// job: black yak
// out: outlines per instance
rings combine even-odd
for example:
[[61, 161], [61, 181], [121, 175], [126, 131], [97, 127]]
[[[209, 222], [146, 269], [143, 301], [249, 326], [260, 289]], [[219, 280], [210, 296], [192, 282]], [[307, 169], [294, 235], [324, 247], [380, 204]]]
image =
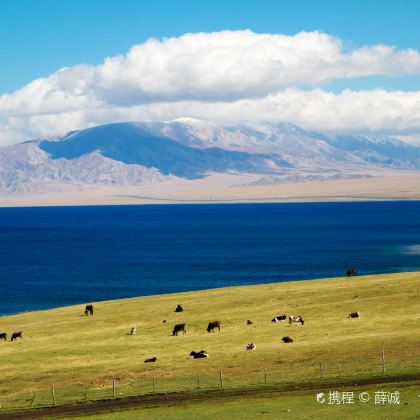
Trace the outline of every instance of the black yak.
[[86, 314], [84, 315], [92, 315], [94, 314], [93, 309], [93, 305], [91, 304], [87, 305], [86, 305], [84, 313]]
[[352, 268], [347, 270], [346, 271], [345, 275], [346, 277], [357, 276], [357, 272], [358, 273], [356, 269]]

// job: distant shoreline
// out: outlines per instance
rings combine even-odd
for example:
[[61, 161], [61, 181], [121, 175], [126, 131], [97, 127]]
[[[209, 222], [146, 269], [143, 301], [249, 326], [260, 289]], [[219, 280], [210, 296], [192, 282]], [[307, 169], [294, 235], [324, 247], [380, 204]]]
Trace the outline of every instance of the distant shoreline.
[[234, 200], [171, 200], [163, 198], [147, 198], [147, 202], [131, 202], [127, 201], [106, 203], [108, 202], [98, 203], [59, 203], [59, 202], [40, 204], [28, 204], [0, 203], [0, 209], [22, 209], [27, 208], [82, 207], [135, 206], [174, 205], [223, 205], [234, 204], [238, 205], [257, 204], [294, 204], [317, 203], [335, 203], [380, 202], [420, 202], [420, 198], [397, 198], [375, 197], [370, 198], [354, 197], [335, 197], [334, 199], [330, 197], [321, 197], [314, 199], [283, 199], [285, 200], [272, 199], [262, 200], [264, 199]]
[[[300, 198], [279, 200], [280, 199], [268, 199], [230, 200], [171, 200], [163, 198], [158, 198], [146, 197], [147, 202], [134, 202], [90, 203], [78, 203], [70, 204], [66, 203], [26, 204], [20, 205], [0, 203], [0, 209], [15, 208], [31, 208], [54, 207], [91, 207], [114, 206], [141, 206], [164, 205], [202, 205], [245, 204], [294, 204], [317, 203], [344, 203], [367, 202], [420, 202], [420, 198], [397, 198], [375, 197], [367, 198], [363, 197], [335, 197], [334, 199], [330, 197], [319, 197], [312, 199]], [[135, 198], [142, 198], [140, 197], [132, 197]]]
[[407, 201], [420, 200], [420, 174], [416, 172], [405, 172], [396, 174], [379, 176], [370, 178], [327, 181], [314, 181], [302, 183], [278, 184], [251, 186], [240, 185], [239, 181], [244, 182], [246, 177], [238, 175], [213, 174], [205, 178], [197, 180], [175, 180], [166, 182], [134, 186], [119, 187], [91, 185], [81, 190], [74, 190], [74, 187], [68, 186], [68, 190], [61, 190], [55, 193], [52, 187], [51, 192], [29, 195], [4, 196], [0, 198], [0, 207], [74, 206], [100, 205], [163, 204], [256, 203], [317, 202], [389, 201]]

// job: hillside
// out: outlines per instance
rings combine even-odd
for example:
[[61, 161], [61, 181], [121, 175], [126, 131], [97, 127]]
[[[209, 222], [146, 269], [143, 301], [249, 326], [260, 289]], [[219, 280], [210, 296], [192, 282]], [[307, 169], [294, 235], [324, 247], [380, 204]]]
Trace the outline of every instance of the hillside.
[[[344, 377], [368, 377], [380, 374], [382, 342], [385, 346], [387, 374], [400, 375], [419, 371], [419, 299], [420, 273], [398, 274], [308, 281], [228, 288], [94, 303], [95, 316], [83, 316], [84, 304], [46, 311], [25, 313], [0, 318], [0, 332], [23, 331], [23, 340], [0, 342], [3, 379], [0, 388], [4, 407], [28, 403], [34, 391], [38, 394], [37, 403], [49, 403], [51, 383], [55, 385], [58, 398], [63, 402], [81, 398], [87, 388], [90, 398], [102, 398], [109, 393], [112, 380], [116, 378], [121, 395], [151, 392], [152, 373], [162, 391], [195, 389], [199, 373], [202, 388], [218, 386], [219, 370], [223, 370], [227, 386], [246, 386], [252, 383], [261, 383], [265, 368], [270, 381], [300, 381], [319, 378], [319, 362], [323, 360], [325, 376], [336, 378], [339, 373]], [[305, 325], [291, 327], [284, 323], [273, 323], [270, 319], [283, 313], [303, 316]], [[173, 324], [182, 322], [187, 324], [187, 335], [172, 336]], [[206, 333], [207, 322], [222, 320], [221, 333]], [[194, 360], [189, 355], [191, 350], [209, 352], [210, 358]], [[361, 319], [347, 319], [348, 314], [354, 311], [361, 312]], [[257, 345], [256, 351], [245, 351], [245, 345], [252, 341]], [[287, 335], [296, 340], [289, 344], [282, 343], [281, 338]], [[144, 359], [156, 356], [157, 363], [144, 364]], [[184, 312], [174, 313], [177, 303], [183, 304]], [[133, 324], [137, 326], [137, 336], [128, 335]], [[245, 325], [248, 319], [253, 321], [253, 325]]]

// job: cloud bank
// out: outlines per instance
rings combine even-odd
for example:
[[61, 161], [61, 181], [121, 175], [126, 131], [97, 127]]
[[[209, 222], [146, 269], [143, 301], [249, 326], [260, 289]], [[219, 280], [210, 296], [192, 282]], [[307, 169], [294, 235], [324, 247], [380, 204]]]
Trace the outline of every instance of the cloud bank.
[[410, 135], [420, 132], [420, 91], [404, 92], [379, 89], [360, 91], [345, 90], [337, 94], [322, 90], [322, 83], [331, 80], [370, 76], [404, 76], [420, 74], [420, 52], [411, 49], [401, 50], [385, 45], [374, 45], [347, 51], [341, 40], [322, 32], [302, 32], [292, 36], [277, 34], [259, 34], [246, 30], [209, 33], [196, 33], [160, 40], [152, 39], [132, 47], [127, 54], [108, 58], [98, 66], [80, 65], [62, 69], [47, 77], [35, 80], [17, 91], [0, 96], [0, 144], [14, 143], [30, 138], [58, 135], [68, 131], [108, 122], [134, 120], [166, 120], [184, 116], [188, 116], [226, 123], [248, 120], [261, 121], [287, 121], [315, 130], [374, 132], [385, 132]]

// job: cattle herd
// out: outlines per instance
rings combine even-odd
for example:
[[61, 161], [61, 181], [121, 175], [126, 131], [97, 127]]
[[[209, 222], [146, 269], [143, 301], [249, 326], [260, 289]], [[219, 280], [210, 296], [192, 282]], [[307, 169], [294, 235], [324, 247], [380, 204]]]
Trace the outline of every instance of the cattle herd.
[[[296, 316], [292, 315], [281, 314], [274, 317], [271, 321], [276, 323], [280, 322], [284, 322], [288, 320], [289, 326], [296, 324], [304, 325], [304, 321], [301, 315]], [[206, 330], [208, 333], [213, 332], [217, 329], [220, 334], [221, 328], [221, 321], [219, 320], [209, 322]], [[181, 323], [179, 324], [175, 324], [172, 333], [173, 336], [177, 336], [181, 331], [184, 336], [186, 333], [186, 323]], [[204, 350], [200, 350], [199, 352], [193, 351], [189, 354], [195, 359], [202, 358], [208, 358], [209, 354]], [[92, 303], [85, 306], [84, 314], [87, 316], [94, 316], [94, 309]], [[22, 339], [22, 331], [12, 332], [10, 341], [14, 341], [18, 338]], [[345, 272], [346, 277], [356, 276], [358, 273], [356, 269], [352, 268]], [[282, 338], [283, 343], [293, 343], [294, 339], [289, 336], [286, 336]], [[351, 312], [347, 318], [360, 318], [360, 312]], [[246, 350], [256, 350], [256, 345], [252, 342], [246, 345]], [[144, 363], [152, 363], [157, 361], [157, 357], [153, 357], [144, 360]], [[174, 311], [178, 313], [185, 311], [179, 303]], [[0, 340], [7, 341], [7, 333], [0, 333]], [[129, 335], [136, 335], [136, 328], [134, 325], [130, 331]], [[249, 325], [253, 325], [253, 321], [247, 319], [246, 324]], [[165, 319], [162, 323], [166, 323]]]
[[[305, 322], [301, 315], [296, 316], [292, 315], [281, 314], [274, 317], [271, 321], [276, 323], [288, 321], [289, 326], [296, 324], [303, 326]], [[209, 322], [206, 330], [208, 333], [213, 332], [217, 329], [220, 334], [221, 328], [221, 321], [219, 320]], [[184, 336], [187, 332], [186, 327], [186, 323], [182, 323], [178, 324], [175, 324], [172, 333], [173, 336], [177, 336], [181, 331]], [[204, 358], [208, 358], [209, 356], [208, 352], [204, 350], [197, 351], [191, 351], [190, 355], [195, 359]], [[285, 336], [280, 340], [284, 343], [293, 343], [294, 339], [289, 336]], [[252, 341], [245, 346], [245, 350], [256, 350], [256, 346]], [[348, 318], [360, 318], [360, 312], [353, 312], [348, 315]], [[144, 359], [144, 363], [157, 362], [157, 357]], [[182, 306], [178, 305], [175, 310], [175, 312], [183, 312]], [[248, 319], [245, 325], [252, 325], [255, 323]], [[131, 335], [133, 335], [134, 326], [131, 330]], [[165, 319], [162, 323], [166, 323]]]
[[[304, 325], [304, 321], [301, 315], [298, 316], [282, 314], [274, 317], [271, 321], [276, 323], [279, 322], [283, 322], [288, 320], [289, 325], [292, 326], [296, 324]], [[221, 320], [217, 320], [208, 323], [206, 331], [210, 333], [215, 331], [216, 328], [220, 334], [221, 328]], [[186, 323], [181, 323], [179, 324], [175, 324], [172, 333], [173, 336], [178, 336], [180, 331], [184, 336], [186, 333]], [[208, 358], [209, 356], [207, 352], [203, 350], [197, 352], [193, 351], [189, 354], [195, 359], [200, 358]], [[93, 315], [94, 312], [92, 303], [85, 307], [84, 315]], [[18, 339], [22, 339], [22, 331], [12, 333], [10, 342]], [[256, 350], [256, 345], [251, 342], [246, 345], [246, 350]], [[348, 315], [348, 318], [360, 318], [360, 312], [353, 312]], [[293, 338], [286, 336], [281, 339], [285, 343], [290, 343], [294, 342]], [[156, 357], [145, 359], [144, 363], [149, 363], [158, 361]], [[0, 338], [7, 342], [7, 333], [0, 333]], [[130, 331], [129, 335], [136, 335], [136, 328], [134, 325]], [[182, 306], [178, 305], [175, 310], [175, 312], [183, 312]], [[249, 325], [253, 325], [253, 321], [247, 319], [246, 324]], [[162, 323], [166, 323], [165, 319]]]

